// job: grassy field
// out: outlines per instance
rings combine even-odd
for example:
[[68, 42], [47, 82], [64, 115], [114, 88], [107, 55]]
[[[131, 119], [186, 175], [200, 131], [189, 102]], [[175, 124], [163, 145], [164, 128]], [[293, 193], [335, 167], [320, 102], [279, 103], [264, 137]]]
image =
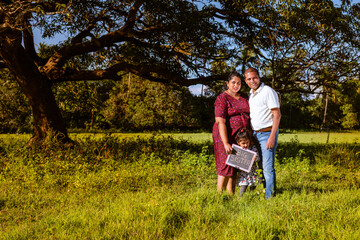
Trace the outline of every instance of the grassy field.
[[79, 142], [77, 146], [63, 146], [49, 139], [46, 145], [35, 148], [25, 147], [28, 137], [21, 135], [0, 135], [0, 239], [360, 239], [360, 145], [357, 139], [358, 133], [344, 135], [330, 133], [329, 141], [321, 134], [314, 133], [293, 135], [281, 134], [276, 163], [279, 195], [269, 201], [265, 199], [263, 186], [259, 185], [255, 191], [248, 192], [242, 197], [216, 193], [216, 175], [210, 134], [186, 134], [156, 135], [147, 134], [123, 135], [75, 134], [71, 136]]
[[[279, 133], [279, 142], [288, 142], [294, 140], [298, 141], [301, 143], [360, 143], [360, 131], [350, 131], [348, 132], [308, 132], [286, 133]], [[201, 143], [201, 142], [212, 141], [212, 137], [211, 133], [162, 133], [160, 134], [158, 133], [154, 135], [160, 135], [170, 136], [179, 139], [189, 140], [189, 141]], [[110, 135], [120, 138], [134, 138], [138, 137], [145, 138], [153, 136], [153, 133], [113, 133]], [[100, 138], [110, 134], [100, 133], [70, 133], [70, 137], [76, 139], [80, 139], [85, 137]], [[9, 138], [23, 139], [25, 140], [30, 138], [32, 136], [29, 134], [0, 134], [0, 139], [5, 138]]]
[[358, 131], [354, 131], [350, 132], [342, 132], [338, 133], [334, 132], [310, 132], [288, 133], [281, 133], [279, 136], [279, 141], [282, 142], [287, 142], [293, 140], [291, 139], [296, 139], [301, 143], [360, 143], [360, 132]]
[[[360, 131], [354, 131], [350, 132], [313, 132], [309, 132], [287, 133], [279, 133], [279, 142], [288, 142], [293, 140], [297, 140], [301, 143], [360, 143]], [[180, 139], [188, 140], [194, 142], [201, 142], [212, 141], [212, 133], [162, 133], [162, 135], [171, 136], [175, 138]], [[154, 134], [148, 133], [115, 133], [111, 135], [113, 135], [122, 138], [130, 138], [139, 136], [142, 137], [149, 137]], [[69, 134], [76, 138], [80, 138], [91, 135], [99, 137], [106, 134]]]

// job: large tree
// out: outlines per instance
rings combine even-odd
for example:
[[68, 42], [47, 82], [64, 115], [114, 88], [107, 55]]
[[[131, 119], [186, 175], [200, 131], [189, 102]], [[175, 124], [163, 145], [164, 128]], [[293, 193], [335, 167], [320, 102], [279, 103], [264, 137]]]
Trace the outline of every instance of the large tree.
[[[49, 129], [53, 129], [64, 140], [68, 140], [66, 127], [51, 89], [53, 83], [84, 80], [122, 79], [121, 73], [132, 73], [152, 81], [189, 86], [197, 83], [210, 84], [215, 80], [224, 79], [224, 75], [218, 71], [213, 72], [211, 67], [216, 62], [245, 66], [248, 62], [243, 59], [238, 61], [242, 55], [267, 69], [271, 69], [270, 75], [274, 76], [281, 72], [279, 88], [293, 86], [296, 80], [293, 76], [324, 61], [323, 46], [327, 55], [331, 49], [343, 55], [348, 53], [339, 50], [349, 49], [353, 32], [346, 20], [351, 20], [346, 14], [347, 8], [334, 6], [331, 1], [321, 0], [263, 1], [259, 0], [229, 1], [213, 1], [155, 0], [151, 1], [131, 0], [122, 1], [108, 0], [59, 0], [8, 0], [0, 2], [0, 56], [1, 66], [10, 69], [29, 102], [34, 117], [34, 134], [30, 142], [34, 142], [45, 137]], [[58, 45], [50, 55], [46, 57], [39, 55], [35, 48], [32, 28], [41, 28], [44, 37], [52, 38], [55, 34], [64, 33], [70, 36], [68, 40]], [[83, 58], [93, 60], [91, 65], [73, 64]], [[344, 44], [334, 40], [339, 35]], [[244, 49], [255, 56], [244, 54]], [[347, 62], [346, 54], [340, 61]], [[284, 65], [289, 66], [289, 70], [283, 71]]]
[[[199, 78], [198, 71], [204, 73], [203, 69], [204, 63], [201, 59], [212, 59], [217, 58], [217, 51], [221, 46], [221, 36], [215, 34], [219, 27], [211, 21], [211, 17], [207, 11], [201, 11], [190, 1], [123, 1], [101, 0], [85, 1], [81, 0], [63, 1], [51, 1], [39, 0], [35, 1], [17, 0], [15, 1], [1, 1], [0, 6], [0, 55], [3, 66], [9, 68], [29, 101], [34, 119], [34, 135], [31, 142], [44, 138], [49, 128], [56, 131], [64, 140], [68, 139], [66, 128], [51, 89], [53, 83], [60, 82], [86, 80], [121, 79], [119, 72], [130, 72], [150, 80], [189, 86], [195, 83], [205, 83], [207, 79], [217, 77]], [[38, 27], [42, 29], [44, 37], [51, 37], [55, 34], [65, 32], [72, 37], [58, 47], [49, 58], [41, 58], [35, 50], [32, 27]], [[94, 64], [86, 69], [75, 68], [71, 63], [73, 59], [84, 55], [91, 55], [94, 59]], [[194, 80], [188, 77], [195, 76]]]

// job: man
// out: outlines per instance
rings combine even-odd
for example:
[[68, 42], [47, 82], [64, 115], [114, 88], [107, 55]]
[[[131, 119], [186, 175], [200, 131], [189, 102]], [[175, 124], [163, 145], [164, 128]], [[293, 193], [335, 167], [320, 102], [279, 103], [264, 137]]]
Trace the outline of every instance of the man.
[[257, 141], [259, 145], [259, 152], [262, 159], [263, 173], [265, 178], [266, 188], [266, 198], [268, 199], [276, 195], [276, 177], [274, 165], [276, 147], [277, 147], [278, 130], [281, 117], [280, 109], [280, 105], [277, 93], [270, 87], [261, 82], [258, 70], [254, 68], [250, 68], [245, 71], [245, 81], [250, 88], [251, 88], [249, 97], [250, 113], [251, 124], [254, 131], [254, 137]]

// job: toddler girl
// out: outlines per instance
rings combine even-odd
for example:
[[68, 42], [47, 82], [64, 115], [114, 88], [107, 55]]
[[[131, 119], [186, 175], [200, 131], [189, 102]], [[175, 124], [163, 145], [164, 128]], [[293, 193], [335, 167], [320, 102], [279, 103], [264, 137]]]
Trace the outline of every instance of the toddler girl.
[[[253, 165], [250, 172], [247, 172], [240, 170], [238, 174], [237, 180], [237, 184], [240, 188], [240, 196], [242, 196], [247, 189], [248, 185], [252, 191], [253, 190], [254, 190], [259, 183], [259, 177], [257, 172], [257, 168], [258, 169], [256, 165], [260, 158], [256, 157], [256, 161]], [[257, 152], [257, 149], [253, 141], [252, 134], [251, 130], [247, 129], [243, 128], [245, 129], [240, 129], [238, 133], [237, 134], [235, 139], [237, 143], [241, 148], [250, 150], [256, 152]]]

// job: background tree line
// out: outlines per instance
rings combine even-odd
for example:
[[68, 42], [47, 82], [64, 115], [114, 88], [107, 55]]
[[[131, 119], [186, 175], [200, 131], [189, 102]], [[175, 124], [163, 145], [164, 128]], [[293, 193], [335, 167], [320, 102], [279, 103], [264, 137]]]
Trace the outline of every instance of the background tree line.
[[[159, 130], [180, 131], [211, 131], [214, 120], [213, 105], [216, 95], [222, 91], [224, 84], [218, 84], [217, 88], [205, 88], [203, 96], [196, 96], [190, 93], [189, 89], [185, 87], [176, 87], [143, 79], [135, 75], [127, 74], [119, 81], [88, 82], [84, 81], [53, 85], [53, 90], [57, 102], [69, 129], [73, 131], [100, 131], [104, 130], [123, 131], [155, 131]], [[331, 129], [336, 130], [360, 128], [359, 114], [360, 110], [360, 81], [349, 80], [344, 82], [329, 94], [325, 122], [324, 117], [326, 101], [326, 94], [303, 94], [298, 92], [286, 93], [281, 93], [281, 108], [282, 114], [281, 129]], [[21, 93], [21, 91], [8, 72], [2, 70], [1, 75], [3, 82], [0, 88], [0, 133], [31, 132], [33, 124], [30, 108], [25, 97]], [[243, 83], [242, 91], [247, 92], [249, 88]]]
[[[173, 130], [192, 130], [209, 129], [213, 119], [213, 97], [208, 97], [193, 96], [186, 87], [175, 87], [160, 83], [155, 83], [130, 74], [124, 76], [121, 81], [112, 81], [92, 82], [82, 81], [54, 85], [53, 90], [55, 97], [68, 128], [75, 130], [104, 130], [112, 128], [121, 131], [151, 131], [164, 129]], [[33, 124], [30, 108], [25, 97], [23, 97], [17, 84], [9, 79], [1, 85], [0, 91], [7, 94], [0, 94], [0, 129], [1, 133], [12, 132], [31, 132]], [[2, 76], [11, 78], [11, 75], [2, 72]]]

